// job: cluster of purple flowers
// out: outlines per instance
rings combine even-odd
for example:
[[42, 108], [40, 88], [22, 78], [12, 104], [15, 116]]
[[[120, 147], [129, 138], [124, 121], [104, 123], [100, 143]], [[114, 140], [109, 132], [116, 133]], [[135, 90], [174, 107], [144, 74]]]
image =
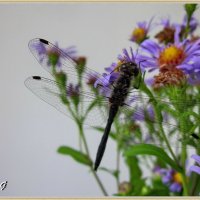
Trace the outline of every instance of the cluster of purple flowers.
[[[158, 166], [156, 166], [153, 171], [160, 176], [161, 176], [163, 184], [167, 185], [169, 188], [171, 192], [181, 192], [182, 188], [183, 188], [182, 185], [183, 182], [181, 174], [173, 169], [170, 169], [162, 168]], [[192, 155], [191, 157], [196, 161], [197, 165], [194, 165], [190, 166], [188, 173], [189, 174], [191, 173], [189, 172], [194, 172], [200, 175], [200, 156], [198, 155]]]
[[182, 178], [180, 173], [175, 171], [176, 170], [170, 169], [161, 168], [158, 166], [157, 165], [154, 169], [154, 173], [155, 173], [161, 176], [162, 178], [162, 180], [163, 184], [167, 185], [169, 188], [171, 192], [181, 192], [182, 188]]
[[160, 71], [159, 72], [158, 76], [151, 78], [155, 80], [152, 81], [155, 87], [160, 87], [160, 86], [173, 84], [178, 85], [182, 81], [186, 79], [189, 83], [193, 84], [199, 82], [200, 65], [199, 55], [200, 57], [200, 40], [198, 37], [194, 37], [193, 33], [196, 29], [198, 25], [197, 20], [193, 17], [191, 18], [190, 23], [189, 36], [184, 36], [184, 32], [186, 25], [187, 17], [184, 17], [183, 24], [171, 24], [169, 19], [162, 21], [163, 30], [155, 36], [158, 40], [146, 39], [141, 43], [139, 48], [142, 53], [138, 57], [139, 60], [145, 60], [141, 64], [142, 68], [147, 70], [150, 72], [156, 70]]
[[134, 54], [132, 48], [130, 50], [130, 54], [125, 48], [122, 54], [118, 56], [118, 61], [111, 64], [109, 67], [105, 68], [106, 72], [103, 76], [108, 80], [107, 85], [115, 80], [118, 76], [118, 68], [122, 62], [134, 62], [139, 65], [140, 64], [142, 71], [146, 71], [150, 72], [158, 70], [158, 75], [146, 80], [147, 84], [151, 84], [155, 88], [170, 84], [177, 85], [181, 83], [186, 80], [191, 84], [196, 84], [200, 83], [200, 40], [198, 36], [194, 36], [194, 32], [198, 26], [198, 22], [195, 17], [191, 17], [189, 25], [190, 28], [187, 36], [184, 31], [185, 31], [187, 24], [187, 16], [185, 16], [181, 24], [172, 24], [169, 19], [164, 19], [157, 25], [161, 25], [163, 30], [154, 36], [159, 40], [157, 41], [150, 39], [149, 32], [152, 28], [152, 22], [153, 18], [148, 22], [141, 22], [137, 24], [138, 26], [134, 30], [130, 39], [133, 42], [139, 44], [138, 52]]

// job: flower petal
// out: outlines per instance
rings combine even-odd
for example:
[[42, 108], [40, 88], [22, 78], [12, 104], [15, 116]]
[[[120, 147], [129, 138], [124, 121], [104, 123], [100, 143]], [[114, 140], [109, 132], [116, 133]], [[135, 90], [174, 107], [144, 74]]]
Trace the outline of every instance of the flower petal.
[[196, 166], [191, 166], [190, 169], [190, 171], [192, 171], [200, 175], [200, 167]]
[[193, 54], [195, 52], [200, 49], [200, 39], [199, 39], [193, 43], [187, 45], [187, 47], [185, 49], [186, 54], [189, 55]]
[[185, 71], [189, 71], [193, 69], [193, 66], [190, 64], [185, 64], [187, 63], [176, 66], [178, 67], [176, 68], [181, 69]]
[[174, 40], [175, 45], [179, 44], [180, 42], [180, 35], [179, 37], [181, 30], [181, 26], [179, 25], [175, 25], [175, 29]]
[[180, 192], [182, 188], [182, 187], [179, 183], [175, 182], [171, 184], [170, 187], [170, 191], [175, 192]]
[[154, 78], [152, 77], [148, 78], [144, 78], [146, 79], [144, 81], [147, 85], [152, 86], [153, 82], [154, 82]]
[[198, 155], [192, 155], [191, 157], [199, 164], [200, 164], [200, 156]]
[[155, 42], [149, 39], [145, 40], [143, 43], [142, 41], [140, 48], [141, 46], [142, 51], [144, 51], [150, 54], [154, 57], [157, 58], [161, 50], [161, 47]]

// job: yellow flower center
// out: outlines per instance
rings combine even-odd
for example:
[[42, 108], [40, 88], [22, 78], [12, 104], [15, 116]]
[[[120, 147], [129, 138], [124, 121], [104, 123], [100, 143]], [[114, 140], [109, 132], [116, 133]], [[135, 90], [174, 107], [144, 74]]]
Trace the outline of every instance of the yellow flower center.
[[158, 61], [160, 65], [161, 66], [165, 65], [167, 66], [174, 67], [180, 64], [185, 58], [185, 54], [183, 49], [181, 48], [179, 48], [173, 45], [170, 45], [170, 46], [164, 49], [160, 54], [159, 59], [158, 57]]
[[134, 37], [135, 41], [140, 42], [144, 39], [146, 35], [146, 31], [144, 29], [137, 27], [139, 28], [135, 28], [133, 31], [132, 36]]
[[182, 184], [183, 180], [181, 174], [179, 172], [175, 172], [173, 176], [173, 180], [178, 183], [181, 184]]

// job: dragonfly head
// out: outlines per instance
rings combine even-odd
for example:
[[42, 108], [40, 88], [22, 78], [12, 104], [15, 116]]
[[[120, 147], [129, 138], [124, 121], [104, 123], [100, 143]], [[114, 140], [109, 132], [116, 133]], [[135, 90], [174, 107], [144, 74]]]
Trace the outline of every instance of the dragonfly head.
[[125, 74], [129, 74], [128, 75], [136, 77], [139, 73], [139, 69], [136, 63], [132, 62], [125, 62], [127, 63], [122, 63], [120, 67], [120, 72]]

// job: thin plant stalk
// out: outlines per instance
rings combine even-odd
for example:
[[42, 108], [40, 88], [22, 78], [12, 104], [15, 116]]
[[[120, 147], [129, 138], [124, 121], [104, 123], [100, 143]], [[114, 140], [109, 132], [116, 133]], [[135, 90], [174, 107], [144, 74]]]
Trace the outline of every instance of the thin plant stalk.
[[120, 150], [118, 144], [117, 145], [117, 150], [116, 163], [116, 168], [117, 174], [116, 179], [117, 185], [117, 189], [119, 189], [120, 182], [119, 177], [120, 163]]
[[[86, 153], [89, 159], [91, 160], [89, 151], [88, 147], [84, 134], [83, 130], [83, 126], [82, 123], [80, 123], [78, 124], [79, 130], [79, 132], [81, 136], [83, 143], [83, 144], [85, 148]], [[93, 165], [90, 165], [90, 167], [91, 171], [97, 182], [102, 192], [105, 196], [108, 196], [108, 194], [105, 189], [101, 181], [98, 176], [94, 170]]]
[[[86, 154], [90, 161], [91, 160], [92, 160], [90, 156], [89, 150], [88, 147], [85, 136], [84, 136], [82, 119], [77, 118], [75, 114], [69, 105], [67, 105], [68, 108], [70, 113], [71, 113], [75, 121], [78, 126], [79, 130], [80, 141], [80, 145], [83, 141], [83, 145], [85, 149]], [[93, 168], [93, 164], [91, 164], [90, 167], [91, 170], [93, 175], [99, 186], [102, 192], [105, 196], [108, 196], [108, 194], [105, 189], [100, 179], [96, 173]]]

